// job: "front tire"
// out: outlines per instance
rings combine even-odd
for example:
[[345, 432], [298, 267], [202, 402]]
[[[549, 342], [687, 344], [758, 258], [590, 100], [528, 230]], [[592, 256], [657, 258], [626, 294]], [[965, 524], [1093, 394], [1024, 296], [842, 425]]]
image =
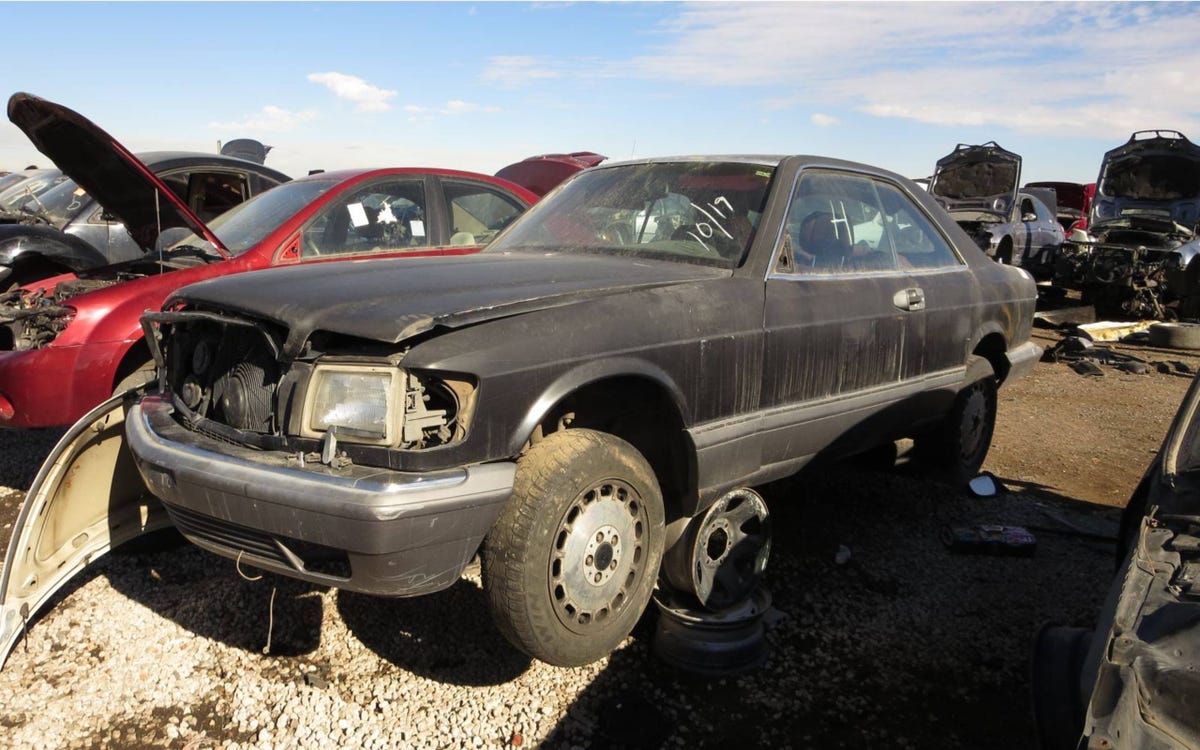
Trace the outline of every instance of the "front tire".
[[530, 448], [518, 463], [513, 494], [485, 540], [482, 557], [483, 586], [497, 628], [516, 647], [530, 656], [556, 666], [580, 666], [605, 657], [631, 632], [648, 603], [658, 575], [664, 544], [664, 513], [661, 492], [650, 465], [632, 445], [612, 435], [584, 429], [558, 431]]

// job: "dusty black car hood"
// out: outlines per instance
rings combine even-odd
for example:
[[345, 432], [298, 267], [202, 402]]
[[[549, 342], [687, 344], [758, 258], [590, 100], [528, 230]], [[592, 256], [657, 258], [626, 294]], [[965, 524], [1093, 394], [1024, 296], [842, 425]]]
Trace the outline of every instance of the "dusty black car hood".
[[628, 292], [632, 290], [730, 276], [732, 271], [691, 264], [579, 255], [486, 253], [468, 256], [352, 261], [274, 269], [220, 278], [185, 287], [167, 301], [166, 308], [180, 302], [213, 310], [234, 311], [277, 322], [290, 329], [285, 350], [294, 355], [313, 331], [321, 330], [394, 344], [438, 326], [459, 327], [494, 318], [570, 304], [591, 297]]
[[1099, 230], [1105, 222], [1133, 216], [1154, 217], [1178, 223], [1192, 231], [1200, 220], [1200, 148], [1177, 131], [1139, 131], [1131, 136], [1128, 142], [1107, 152], [1103, 158], [1090, 218], [1092, 227]]
[[1020, 180], [1021, 156], [1004, 149], [993, 141], [980, 145], [958, 144], [953, 152], [938, 161], [928, 190], [948, 211], [979, 210], [997, 214], [1007, 220], [1015, 203]]
[[194, 233], [221, 247], [220, 243], [199, 218], [139, 160], [114, 138], [77, 112], [27, 93], [18, 92], [10, 97], [8, 104], [8, 118], [27, 135], [34, 146], [84, 189], [102, 206], [120, 219], [139, 246], [146, 251], [154, 250], [159, 226], [185, 226]]

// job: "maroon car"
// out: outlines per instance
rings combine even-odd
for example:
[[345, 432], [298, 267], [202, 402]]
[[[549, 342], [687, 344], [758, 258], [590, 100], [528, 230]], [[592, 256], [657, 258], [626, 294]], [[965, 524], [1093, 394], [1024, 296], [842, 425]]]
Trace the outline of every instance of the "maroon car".
[[[68, 425], [114, 392], [149, 379], [154, 367], [138, 321], [144, 311], [159, 308], [168, 294], [182, 286], [213, 277], [274, 266], [403, 255], [452, 255], [472, 253], [537, 200], [537, 195], [513, 183], [485, 175], [453, 170], [396, 168], [321, 173], [280, 185], [215, 218], [208, 226], [122, 145], [75, 111], [24, 94], [20, 110], [9, 114], [39, 148], [105, 205], [108, 198], [128, 203], [134, 195], [146, 196], [151, 221], [126, 227], [148, 253], [142, 259], [49, 279], [0, 295], [0, 427], [21, 428]], [[339, 274], [339, 266], [330, 266], [329, 275]]]

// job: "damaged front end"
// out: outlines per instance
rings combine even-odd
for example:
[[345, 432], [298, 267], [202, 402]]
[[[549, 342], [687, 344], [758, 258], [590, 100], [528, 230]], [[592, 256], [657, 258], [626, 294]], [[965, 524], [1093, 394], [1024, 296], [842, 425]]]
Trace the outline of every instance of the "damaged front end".
[[1200, 215], [1200, 149], [1177, 131], [1155, 131], [1135, 132], [1127, 143], [1105, 154], [1091, 211], [1089, 231], [1080, 231], [1064, 245], [1055, 272], [1056, 283], [1082, 291], [1085, 300], [1095, 303], [1097, 316], [1127, 318], [1195, 317], [1200, 311], [1200, 244], [1195, 237]]
[[76, 309], [66, 302], [79, 295], [118, 283], [113, 280], [70, 279], [59, 283], [51, 289], [37, 288], [30, 290], [18, 289], [0, 294], [0, 351], [23, 351], [39, 349], [51, 343], [62, 333], [75, 317]]
[[189, 309], [147, 314], [142, 320], [160, 372], [161, 393], [145, 397], [133, 410], [127, 431], [132, 453], [147, 486], [159, 497], [184, 537], [204, 549], [239, 562], [322, 585], [385, 596], [413, 596], [440, 590], [456, 582], [510, 494], [515, 467], [511, 462], [415, 471], [412, 458], [432, 449], [449, 447], [466, 438], [477, 386], [470, 378], [403, 369], [406, 347], [317, 332], [291, 348], [286, 330], [274, 323], [223, 312]]
[[42, 465], [17, 515], [0, 580], [0, 667], [39, 610], [76, 575], [109, 550], [149, 532], [169, 527], [171, 523], [159, 502], [144, 488], [124, 438], [125, 417], [137, 395], [133, 390], [97, 406], [67, 431]]

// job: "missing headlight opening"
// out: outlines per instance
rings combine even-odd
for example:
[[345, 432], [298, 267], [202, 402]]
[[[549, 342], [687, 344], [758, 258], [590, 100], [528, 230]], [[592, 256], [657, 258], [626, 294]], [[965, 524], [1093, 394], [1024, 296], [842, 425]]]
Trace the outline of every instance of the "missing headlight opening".
[[56, 300], [41, 293], [14, 292], [0, 295], [0, 351], [21, 351], [39, 349], [51, 343], [64, 330], [74, 317], [76, 311], [68, 306], [57, 304]]
[[240, 430], [250, 444], [259, 444], [246, 433], [275, 436], [286, 441], [293, 439], [322, 440], [332, 429], [339, 443], [419, 450], [450, 444], [463, 438], [475, 390], [474, 384], [461, 376], [409, 372], [400, 367], [401, 354], [383, 355], [373, 362], [360, 357], [345, 359], [328, 349], [314, 359], [302, 356], [296, 361], [281, 359], [266, 327], [211, 314], [179, 312], [162, 328], [167, 384], [177, 404], [194, 416]]

